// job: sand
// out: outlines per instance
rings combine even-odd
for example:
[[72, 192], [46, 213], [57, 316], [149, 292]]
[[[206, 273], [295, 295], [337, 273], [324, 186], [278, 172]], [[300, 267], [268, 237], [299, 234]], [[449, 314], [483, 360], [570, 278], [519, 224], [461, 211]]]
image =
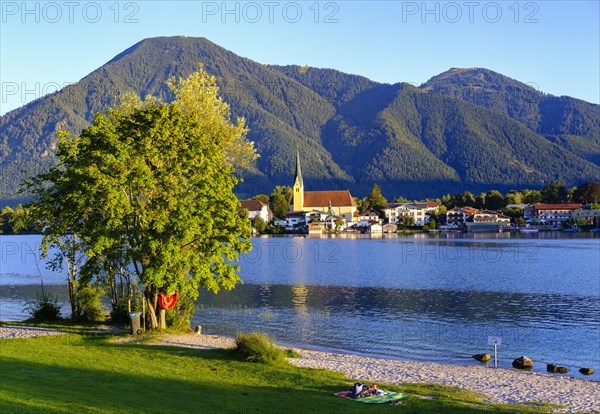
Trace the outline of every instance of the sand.
[[[575, 378], [564, 375], [550, 374], [504, 369], [496, 369], [484, 366], [461, 366], [433, 363], [390, 360], [346, 354], [340, 354], [295, 348], [302, 356], [297, 359], [289, 359], [290, 363], [300, 367], [321, 368], [342, 372], [349, 378], [361, 380], [370, 383], [387, 383], [392, 384], [415, 383], [428, 383], [448, 385], [467, 389], [487, 395], [486, 401], [495, 403], [518, 404], [543, 402], [564, 406], [564, 409], [557, 409], [556, 412], [600, 412], [600, 382]], [[225, 348], [234, 346], [234, 339], [216, 336], [190, 334], [165, 337], [160, 344], [201, 348]]]
[[23, 338], [31, 338], [39, 336], [48, 335], [57, 335], [66, 334], [66, 332], [58, 330], [53, 329], [33, 327], [17, 326], [5, 325], [7, 326], [0, 326], [0, 339]]

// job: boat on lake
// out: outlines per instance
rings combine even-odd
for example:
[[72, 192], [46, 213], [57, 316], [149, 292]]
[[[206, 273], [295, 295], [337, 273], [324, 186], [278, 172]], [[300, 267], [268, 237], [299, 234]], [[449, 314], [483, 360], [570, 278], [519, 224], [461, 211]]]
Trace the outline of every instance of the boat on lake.
[[521, 227], [520, 229], [519, 227], [519, 232], [524, 233], [538, 233], [539, 231], [539, 229], [538, 228], [526, 227]]

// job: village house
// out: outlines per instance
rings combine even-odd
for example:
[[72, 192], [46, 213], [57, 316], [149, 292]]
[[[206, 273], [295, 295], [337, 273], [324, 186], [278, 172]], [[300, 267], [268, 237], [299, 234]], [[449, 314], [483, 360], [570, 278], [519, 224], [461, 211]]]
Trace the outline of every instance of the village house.
[[385, 211], [385, 215], [389, 223], [396, 224], [404, 217], [412, 218], [413, 223], [418, 226], [423, 226], [429, 222], [429, 213], [437, 210], [439, 206], [436, 202], [416, 202], [412, 203], [387, 203]]
[[268, 205], [259, 200], [244, 200], [240, 202], [241, 204], [241, 208], [248, 210], [248, 216], [250, 220], [254, 220], [256, 217], [260, 217], [266, 223], [270, 222], [272, 218], [272, 213]]
[[287, 212], [285, 220], [277, 220], [273, 222], [277, 226], [283, 226], [289, 230], [306, 225], [310, 220], [310, 218], [307, 222], [307, 213], [301, 212]]
[[460, 208], [456, 207], [447, 211], [446, 216], [446, 223], [449, 225], [454, 225], [458, 226], [462, 225], [466, 223], [468, 218], [474, 214], [480, 211], [476, 209], [471, 207], [464, 207]]
[[379, 222], [380, 220], [379, 214], [374, 210], [370, 209], [364, 212], [358, 213], [358, 221], [361, 222], [366, 222], [375, 221]]
[[505, 227], [510, 226], [510, 217], [504, 216], [492, 211], [487, 211], [476, 211], [467, 218], [467, 222], [465, 223], [468, 232], [500, 232]]
[[524, 220], [536, 220], [556, 227], [562, 225], [563, 222], [569, 221], [572, 217], [574, 212], [581, 209], [581, 204], [569, 203], [550, 204], [538, 203], [526, 207], [524, 211]]
[[576, 222], [585, 225], [593, 225], [596, 227], [598, 227], [600, 220], [600, 210], [596, 209], [581, 209], [573, 212], [572, 217]]
[[476, 223], [489, 222], [497, 222], [498, 220], [498, 214], [494, 212], [490, 211], [478, 211], [472, 215], [472, 221]]

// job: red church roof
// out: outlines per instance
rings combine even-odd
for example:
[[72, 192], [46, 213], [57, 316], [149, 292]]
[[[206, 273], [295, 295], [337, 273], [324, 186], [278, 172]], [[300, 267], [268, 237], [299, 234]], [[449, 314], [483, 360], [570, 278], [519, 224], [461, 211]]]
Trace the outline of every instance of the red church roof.
[[321, 207], [328, 207], [330, 201], [332, 207], [356, 206], [356, 205], [349, 191], [350, 190], [337, 190], [333, 191], [304, 191], [304, 208]]

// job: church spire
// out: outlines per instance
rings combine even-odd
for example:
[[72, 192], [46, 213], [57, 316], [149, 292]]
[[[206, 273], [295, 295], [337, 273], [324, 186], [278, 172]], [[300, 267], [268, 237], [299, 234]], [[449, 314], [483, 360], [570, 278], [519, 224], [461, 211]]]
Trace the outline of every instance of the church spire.
[[293, 202], [291, 206], [291, 211], [303, 211], [304, 205], [304, 191], [303, 180], [301, 170], [299, 152], [298, 147], [297, 149], [296, 172], [293, 189]]
[[295, 185], [299, 185], [299, 186], [303, 187], [303, 180], [301, 170], [300, 160], [298, 146], [297, 148], [297, 155], [296, 166], [295, 181]]

